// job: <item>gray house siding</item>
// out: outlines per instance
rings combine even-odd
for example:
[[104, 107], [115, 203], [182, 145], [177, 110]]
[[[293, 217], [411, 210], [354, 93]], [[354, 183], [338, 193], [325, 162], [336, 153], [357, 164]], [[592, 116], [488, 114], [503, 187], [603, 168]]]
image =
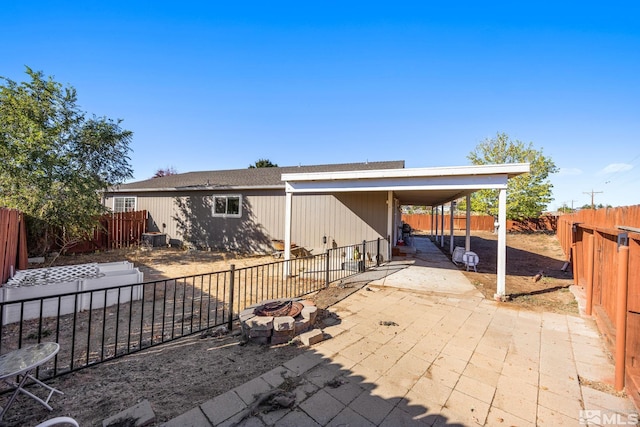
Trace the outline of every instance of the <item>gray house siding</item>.
[[[116, 197], [137, 196], [137, 210], [148, 210], [149, 216], [148, 230], [166, 233], [172, 244], [181, 244], [185, 240], [200, 248], [258, 253], [271, 252], [271, 239], [284, 239], [285, 215], [285, 190], [208, 191], [118, 193]], [[292, 241], [318, 254], [331, 247], [333, 240], [339, 246], [349, 245], [386, 236], [387, 213], [385, 192], [363, 193], [354, 193], [294, 195], [292, 210]], [[221, 218], [212, 216], [212, 194], [242, 194], [242, 218]], [[113, 194], [105, 198], [105, 205], [111, 208]], [[326, 235], [327, 243], [322, 242]]]
[[[270, 251], [272, 235], [283, 234], [284, 224], [284, 191], [205, 191], [135, 193], [118, 193], [116, 197], [136, 196], [138, 210], [148, 210], [148, 230], [166, 233], [171, 245], [180, 245], [184, 242], [188, 242], [201, 249], [228, 250], [255, 253]], [[213, 195], [242, 195], [242, 213], [240, 218], [226, 218], [213, 216]], [[109, 207], [113, 205], [113, 194], [105, 198], [105, 206]]]
[[[333, 241], [339, 246], [351, 245], [366, 240], [373, 240], [386, 237], [386, 193], [382, 192], [375, 193], [346, 193], [315, 195], [293, 195], [292, 224], [292, 241], [304, 247], [314, 249], [314, 253], [318, 253], [331, 246]], [[327, 243], [323, 245], [323, 239], [326, 235]]]

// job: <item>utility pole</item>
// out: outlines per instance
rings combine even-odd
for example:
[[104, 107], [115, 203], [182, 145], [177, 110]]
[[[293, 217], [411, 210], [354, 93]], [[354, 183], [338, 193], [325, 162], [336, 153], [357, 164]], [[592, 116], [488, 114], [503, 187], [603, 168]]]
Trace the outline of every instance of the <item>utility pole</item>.
[[583, 193], [591, 196], [591, 208], [594, 209], [595, 209], [594, 200], [594, 196], [595, 194], [604, 193], [601, 191], [594, 191], [593, 188], [591, 192], [583, 192]]
[[574, 202], [578, 201], [576, 200], [571, 200], [571, 210], [573, 213], [574, 209]]

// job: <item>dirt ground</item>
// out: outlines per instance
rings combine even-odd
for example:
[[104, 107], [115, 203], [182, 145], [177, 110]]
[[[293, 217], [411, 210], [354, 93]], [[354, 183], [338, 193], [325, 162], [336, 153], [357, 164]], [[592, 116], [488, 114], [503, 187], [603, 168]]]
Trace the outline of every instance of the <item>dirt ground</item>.
[[[571, 266], [562, 272], [566, 259], [555, 235], [546, 233], [508, 233], [507, 238], [507, 263], [506, 292], [509, 299], [507, 303], [526, 309], [538, 311], [548, 311], [578, 315], [578, 304], [569, 288], [573, 283]], [[470, 281], [488, 298], [492, 298], [496, 290], [497, 246], [497, 235], [489, 232], [476, 232], [472, 234], [471, 247], [480, 257], [478, 272], [464, 272]], [[456, 245], [464, 246], [464, 236], [457, 236], [455, 240]]]
[[[150, 401], [158, 424], [174, 417], [289, 360], [304, 351], [303, 347], [286, 344], [271, 347], [252, 344], [242, 345], [238, 335], [232, 334], [219, 337], [195, 335], [46, 381], [66, 394], [52, 397], [53, 411], [49, 411], [24, 396], [20, 396], [5, 416], [1, 426], [31, 426], [55, 416], [72, 416], [83, 426], [101, 426], [103, 420], [146, 399]], [[567, 273], [560, 271], [565, 259], [554, 236], [543, 234], [509, 234], [507, 240], [507, 292], [512, 298], [505, 304], [512, 304], [523, 309], [552, 311], [577, 314], [577, 305], [567, 286], [572, 284], [570, 269]], [[226, 270], [232, 262], [238, 268], [272, 261], [273, 257], [242, 257], [211, 252], [185, 251], [172, 248], [150, 250], [135, 249], [114, 251], [97, 254], [58, 257], [54, 265], [61, 265], [129, 260], [145, 274], [145, 280], [151, 280]], [[471, 246], [481, 257], [477, 272], [465, 272], [470, 281], [490, 299], [495, 292], [495, 281], [497, 237], [491, 233], [474, 233]], [[311, 297], [321, 310], [317, 322], [331, 317], [330, 306], [360, 288], [365, 283], [356, 283], [349, 286], [334, 286]], [[456, 246], [464, 246], [464, 236], [456, 236]], [[542, 276], [537, 282], [533, 278], [542, 270]], [[6, 396], [0, 396], [0, 405], [6, 400]]]

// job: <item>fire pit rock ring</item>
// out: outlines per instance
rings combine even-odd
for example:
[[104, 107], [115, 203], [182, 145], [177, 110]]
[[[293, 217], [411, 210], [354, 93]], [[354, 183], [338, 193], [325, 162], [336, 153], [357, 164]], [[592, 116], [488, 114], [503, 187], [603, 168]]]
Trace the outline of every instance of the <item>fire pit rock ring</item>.
[[247, 307], [239, 315], [243, 336], [246, 340], [260, 344], [280, 344], [289, 342], [296, 336], [307, 331], [313, 327], [317, 313], [317, 308], [312, 301], [295, 298], [265, 300]]

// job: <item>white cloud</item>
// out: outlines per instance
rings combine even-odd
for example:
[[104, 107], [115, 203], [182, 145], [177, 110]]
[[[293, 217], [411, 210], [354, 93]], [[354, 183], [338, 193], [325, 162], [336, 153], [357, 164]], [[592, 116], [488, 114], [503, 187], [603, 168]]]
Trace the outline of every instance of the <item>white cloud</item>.
[[632, 169], [633, 169], [633, 165], [624, 163], [612, 163], [614, 164], [610, 164], [598, 172], [597, 175], [603, 175], [615, 173], [628, 171]]
[[560, 168], [559, 172], [558, 173], [559, 175], [570, 176], [580, 175], [584, 172], [581, 169], [577, 168]]

